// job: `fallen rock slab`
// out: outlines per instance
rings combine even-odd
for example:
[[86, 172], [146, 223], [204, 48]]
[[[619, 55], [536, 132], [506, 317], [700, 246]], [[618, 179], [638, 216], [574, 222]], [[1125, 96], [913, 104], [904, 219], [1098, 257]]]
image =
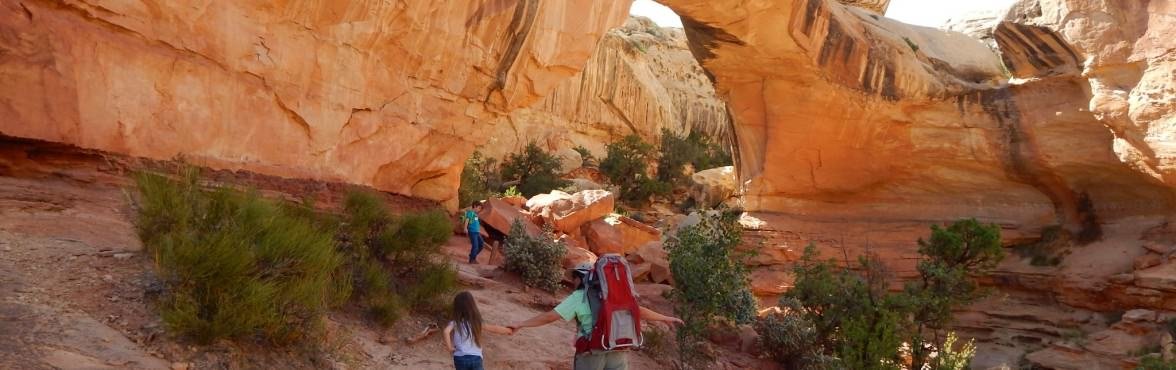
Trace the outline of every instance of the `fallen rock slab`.
[[596, 220], [584, 225], [581, 230], [586, 237], [591, 250], [598, 254], [612, 253], [627, 255], [634, 252], [641, 246], [650, 242], [660, 240], [660, 231], [654, 228], [627, 217], [616, 215], [611, 215], [608, 217]]
[[533, 236], [538, 236], [542, 234], [542, 230], [528, 218], [528, 214], [501, 199], [494, 198], [485, 202], [478, 214], [480, 221], [504, 233], [509, 233], [513, 222], [517, 220], [522, 223], [528, 235]]
[[571, 233], [585, 224], [594, 220], [607, 216], [613, 212], [615, 205], [615, 197], [611, 192], [604, 190], [586, 190], [575, 193], [570, 197], [571, 207], [566, 209], [551, 209], [555, 229], [567, 233]]

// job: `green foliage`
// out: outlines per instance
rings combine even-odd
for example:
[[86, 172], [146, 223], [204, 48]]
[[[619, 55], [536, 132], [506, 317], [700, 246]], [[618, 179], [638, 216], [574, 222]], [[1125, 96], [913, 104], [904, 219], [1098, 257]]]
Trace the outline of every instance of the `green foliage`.
[[819, 351], [820, 347], [817, 341], [816, 328], [802, 313], [803, 308], [800, 302], [793, 298], [784, 297], [780, 300], [779, 306], [783, 311], [769, 314], [758, 318], [755, 323], [754, 328], [759, 335], [760, 344], [767, 354], [786, 369], [813, 370], [827, 368], [823, 365], [833, 360]]
[[710, 211], [701, 215], [699, 223], [684, 228], [667, 241], [670, 269], [675, 281], [675, 288], [671, 296], [676, 312], [686, 323], [679, 328], [677, 335], [681, 358], [686, 363], [697, 363], [700, 359], [697, 347], [704, 336], [705, 329], [719, 317], [724, 317], [738, 323], [751, 323], [755, 314], [755, 303], [750, 293], [747, 280], [747, 268], [734, 250], [740, 240], [741, 229], [737, 221], [738, 213]]
[[941, 348], [941, 352], [935, 359], [932, 368], [938, 370], [966, 370], [970, 368], [971, 361], [976, 352], [974, 341], [970, 340], [958, 346], [956, 344], [958, 338], [954, 332], [949, 332]]
[[982, 295], [972, 276], [993, 269], [1003, 256], [998, 227], [969, 219], [956, 222], [946, 228], [932, 226], [931, 239], [917, 241], [922, 258], [918, 264], [919, 278], [907, 284], [902, 293], [892, 293], [887, 290], [888, 273], [878, 259], [868, 254], [859, 258], [856, 270], [841, 268], [832, 260], [818, 260], [816, 246], [808, 245], [800, 262], [794, 269], [795, 278], [794, 287], [784, 296], [800, 303], [796, 314], [812, 325], [814, 336], [814, 347], [821, 353], [838, 358], [845, 367], [857, 369], [894, 369], [901, 363], [899, 349], [902, 343], [910, 343], [911, 368], [925, 368], [932, 352], [939, 348], [955, 358], [940, 358], [941, 366], [965, 366], [974, 350], [969, 343], [958, 350], [945, 348], [956, 344], [952, 335], [943, 343], [926, 343], [925, 338], [936, 336], [949, 323], [952, 308], [972, 302]]
[[141, 239], [154, 258], [157, 271], [167, 290], [158, 303], [164, 323], [172, 331], [204, 344], [223, 338], [236, 339], [255, 337], [279, 343], [286, 343], [306, 338], [320, 324], [322, 315], [333, 305], [345, 301], [349, 291], [346, 279], [337, 278], [336, 273], [343, 260], [336, 250], [333, 232], [309, 217], [314, 213], [295, 212], [297, 208], [261, 198], [254, 192], [241, 192], [223, 188], [206, 192], [199, 186], [199, 172], [193, 168], [185, 168], [177, 181], [151, 172], [135, 176], [141, 202], [136, 226]]
[[628, 135], [621, 140], [607, 145], [607, 157], [600, 163], [600, 169], [610, 180], [614, 184], [620, 187], [619, 197], [621, 201], [634, 206], [641, 206], [648, 202], [653, 195], [668, 195], [671, 189], [668, 183], [658, 181], [650, 177], [648, 166], [653, 160], [654, 152], [654, 147], [636, 135]]
[[561, 262], [568, 249], [561, 242], [557, 242], [550, 227], [545, 228], [542, 234], [538, 237], [530, 237], [520, 220], [515, 220], [506, 239], [504, 251], [505, 261], [505, 269], [520, 274], [525, 285], [553, 292], [558, 288], [562, 279], [562, 273]]
[[529, 143], [522, 152], [512, 154], [504, 161], [501, 172], [504, 179], [518, 182], [518, 189], [524, 196], [529, 197], [551, 191], [565, 186], [569, 183], [559, 177], [560, 161], [556, 156], [545, 152], [534, 143]]
[[907, 37], [903, 37], [903, 39], [908, 45], [912, 50], [914, 52], [918, 52], [919, 48], [919, 46], [914, 42], [908, 38]]
[[1137, 370], [1176, 370], [1176, 361], [1165, 361], [1158, 355], [1150, 355], [1142, 358]]
[[686, 184], [688, 179], [684, 171], [687, 164], [691, 165], [696, 171], [731, 165], [732, 161], [729, 151], [717, 142], [712, 142], [710, 138], [694, 131], [685, 136], [678, 135], [667, 129], [662, 129], [661, 134], [660, 154], [657, 164], [657, 177], [659, 181], [672, 184]]
[[452, 234], [452, 225], [445, 213], [439, 210], [399, 216], [392, 215], [378, 196], [367, 192], [353, 191], [348, 194], [344, 206], [346, 217], [344, 232], [347, 241], [345, 249], [349, 258], [357, 301], [377, 323], [388, 326], [396, 322], [409, 309], [435, 313], [444, 303], [443, 297], [456, 288], [456, 272], [440, 258], [441, 247]]
[[590, 150], [583, 146], [577, 146], [572, 149], [579, 153], [582, 159], [582, 167], [587, 167], [594, 166], [598, 165], [597, 160], [593, 155]]
[[496, 159], [486, 158], [476, 150], [466, 162], [461, 175], [461, 180], [458, 193], [459, 197], [459, 203], [463, 206], [469, 205], [474, 201], [488, 199], [501, 187], [502, 181]]
[[509, 197], [522, 196], [522, 193], [518, 190], [517, 186], [511, 186], [505, 190], [502, 194], [502, 197]]

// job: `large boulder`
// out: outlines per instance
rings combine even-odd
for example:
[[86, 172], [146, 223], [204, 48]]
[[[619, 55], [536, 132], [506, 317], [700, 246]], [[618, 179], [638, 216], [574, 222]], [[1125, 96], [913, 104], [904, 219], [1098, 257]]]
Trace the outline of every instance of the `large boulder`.
[[566, 174], [571, 172], [576, 169], [582, 167], [583, 159], [580, 153], [573, 149], [569, 148], [564, 148], [555, 152], [554, 155], [559, 159], [560, 167], [558, 172], [561, 174]]
[[582, 263], [594, 263], [597, 259], [597, 255], [585, 249], [568, 244], [567, 246], [567, 250], [561, 262], [561, 266], [566, 269], [570, 269]]
[[708, 208], [714, 207], [718, 205], [735, 194], [737, 190], [737, 177], [733, 166], [724, 166], [705, 170], [694, 173], [691, 177], [692, 183], [690, 191], [690, 196], [700, 206]]
[[569, 199], [571, 206], [567, 208], [553, 206], [550, 211], [555, 229], [567, 233], [573, 233], [584, 224], [611, 214], [615, 206], [615, 197], [611, 192], [604, 190], [585, 190], [573, 194]]
[[669, 268], [668, 254], [660, 241], [653, 241], [640, 246], [633, 254], [630, 260], [639, 263], [648, 263], [650, 267], [649, 273], [651, 282], [658, 284], [665, 283], [672, 283], [672, 275]]
[[501, 199], [493, 198], [486, 201], [481, 209], [478, 213], [481, 222], [503, 233], [509, 233], [513, 222], [517, 220], [522, 223], [528, 235], [534, 236], [538, 236], [542, 234], [542, 230], [534, 223], [530, 221], [528, 214]]
[[585, 224], [582, 228], [582, 233], [586, 237], [591, 250], [598, 254], [614, 253], [624, 255], [634, 252], [641, 246], [650, 242], [660, 240], [660, 231], [655, 228], [641, 223], [627, 217], [614, 214]]
[[569, 211], [573, 206], [571, 194], [558, 190], [554, 190], [549, 193], [543, 194], [537, 194], [526, 201], [525, 206], [532, 214], [537, 216], [549, 224], [554, 225], [554, 214]]

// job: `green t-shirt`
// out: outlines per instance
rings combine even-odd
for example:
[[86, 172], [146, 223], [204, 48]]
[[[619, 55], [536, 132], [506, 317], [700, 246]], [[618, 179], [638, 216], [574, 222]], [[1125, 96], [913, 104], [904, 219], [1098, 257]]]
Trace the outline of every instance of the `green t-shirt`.
[[578, 319], [580, 328], [579, 335], [587, 337], [591, 333], [594, 323], [589, 303], [585, 291], [581, 289], [573, 292], [553, 309], [563, 320], [568, 321], [574, 319]]

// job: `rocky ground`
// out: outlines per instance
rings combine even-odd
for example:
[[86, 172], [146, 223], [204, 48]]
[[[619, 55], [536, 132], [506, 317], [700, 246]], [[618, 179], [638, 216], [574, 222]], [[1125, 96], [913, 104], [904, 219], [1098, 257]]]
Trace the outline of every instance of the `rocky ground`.
[[[359, 315], [346, 309], [330, 314], [321, 342], [276, 349], [253, 344], [220, 343], [200, 348], [166, 334], [151, 301], [162, 289], [153, 275], [151, 260], [137, 239], [133, 224], [132, 191], [128, 168], [162, 166], [94, 152], [76, 151], [70, 147], [23, 142], [4, 142], [0, 159], [0, 331], [6, 339], [0, 346], [0, 367], [28, 369], [95, 369], [118, 368], [147, 369], [329, 368], [344, 369], [444, 369], [453, 366], [437, 333], [411, 345], [404, 340], [417, 334], [435, 319], [422, 316], [408, 317], [389, 330], [376, 330]], [[487, 321], [504, 325], [519, 321], [554, 307], [560, 296], [523, 288], [517, 278], [496, 268], [502, 254], [482, 253], [479, 265], [462, 264], [469, 247], [464, 236], [455, 235], [445, 248], [458, 270], [462, 288], [473, 292]], [[574, 332], [571, 324], [554, 324], [542, 328], [528, 329], [514, 336], [490, 336], [486, 348], [487, 368], [567, 369]], [[268, 195], [300, 199], [311, 195], [322, 205], [335, 204], [344, 187], [321, 183], [282, 180], [256, 175], [213, 172], [205, 176], [212, 181], [257, 187]], [[630, 357], [632, 366], [642, 369], [669, 368], [671, 353], [664, 347], [657, 352], [640, 352]], [[715, 346], [721, 368], [771, 367], [768, 363]], [[644, 304], [664, 312], [672, 312], [662, 294], [669, 286], [648, 283], [640, 285]], [[389, 196], [391, 208], [402, 211], [430, 207], [432, 203]]]

